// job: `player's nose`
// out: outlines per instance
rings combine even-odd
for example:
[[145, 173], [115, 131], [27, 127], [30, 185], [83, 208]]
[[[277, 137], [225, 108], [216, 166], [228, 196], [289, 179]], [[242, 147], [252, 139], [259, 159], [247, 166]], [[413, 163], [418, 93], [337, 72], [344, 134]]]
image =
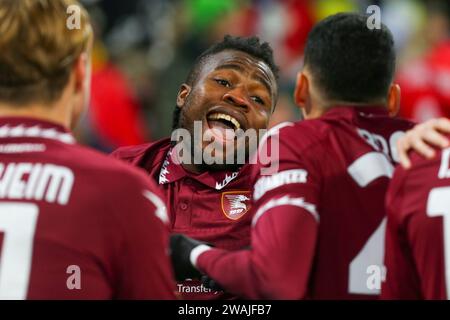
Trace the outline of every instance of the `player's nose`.
[[236, 87], [226, 93], [223, 97], [224, 100], [230, 104], [231, 104], [238, 107], [246, 109], [246, 110], [250, 108], [250, 104], [249, 100], [248, 95], [245, 89], [241, 87]]

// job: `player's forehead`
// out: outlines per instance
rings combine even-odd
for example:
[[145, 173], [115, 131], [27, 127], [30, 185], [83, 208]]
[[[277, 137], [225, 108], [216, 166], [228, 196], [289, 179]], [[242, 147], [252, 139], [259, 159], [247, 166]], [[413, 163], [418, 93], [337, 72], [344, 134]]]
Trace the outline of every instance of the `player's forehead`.
[[223, 70], [234, 70], [252, 76], [261, 77], [267, 84], [270, 88], [270, 91], [276, 92], [276, 81], [275, 76], [267, 63], [245, 52], [231, 49], [228, 49], [211, 55], [203, 66], [202, 71], [204, 75], [210, 74], [212, 72]]

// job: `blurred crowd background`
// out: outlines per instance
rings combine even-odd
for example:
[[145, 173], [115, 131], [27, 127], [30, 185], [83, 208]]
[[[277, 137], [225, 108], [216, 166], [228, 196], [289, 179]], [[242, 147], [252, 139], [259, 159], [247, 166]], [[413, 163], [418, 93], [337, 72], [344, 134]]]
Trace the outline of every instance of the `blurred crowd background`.
[[79, 140], [107, 153], [120, 146], [137, 144], [156, 140], [170, 134], [177, 93], [196, 57], [211, 44], [221, 40], [225, 34], [245, 36], [257, 35], [263, 40], [269, 42], [274, 50], [276, 61], [281, 68], [280, 97], [271, 125], [288, 120], [299, 120], [300, 113], [293, 103], [292, 95], [296, 74], [302, 65], [304, 44], [308, 33], [314, 24], [327, 16], [338, 12], [351, 11], [364, 13], [369, 5], [376, 4], [381, 8], [382, 20], [393, 32], [398, 52], [397, 79], [402, 88], [402, 115], [419, 122], [434, 117], [450, 115], [450, 5], [448, 0], [391, 0], [385, 1], [345, 0], [113, 0], [81, 0], [90, 12], [95, 27], [96, 39], [93, 58], [93, 73], [91, 106], [77, 133]]

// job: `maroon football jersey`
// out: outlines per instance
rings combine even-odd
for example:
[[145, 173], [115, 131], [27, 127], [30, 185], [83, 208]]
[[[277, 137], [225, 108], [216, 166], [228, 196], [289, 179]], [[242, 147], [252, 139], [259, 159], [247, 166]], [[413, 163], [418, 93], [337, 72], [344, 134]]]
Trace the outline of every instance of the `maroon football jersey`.
[[59, 125], [27, 118], [0, 118], [0, 299], [174, 299], [175, 284], [168, 256], [168, 228], [163, 221], [169, 222], [163, 203], [157, 195], [154, 188], [142, 173], [106, 156], [77, 145], [72, 135]]
[[[143, 145], [119, 148], [111, 156], [121, 159], [145, 170], [152, 179], [158, 184], [161, 191], [165, 196], [165, 201], [171, 222], [172, 232], [184, 234], [198, 240], [207, 242], [219, 248], [229, 250], [237, 250], [249, 246], [251, 217], [248, 212], [250, 208], [251, 198], [249, 179], [250, 175], [250, 166], [244, 166], [241, 170], [234, 172], [221, 171], [217, 172], [204, 172], [200, 174], [194, 174], [187, 171], [174, 159], [170, 139], [164, 139], [157, 142]], [[227, 298], [225, 296], [205, 288], [197, 281], [178, 284], [178, 291], [188, 299], [204, 299]]]
[[450, 175], [450, 148], [438, 152], [437, 156], [431, 160], [427, 160], [414, 153], [412, 157], [412, 169], [406, 170], [399, 167], [395, 173], [388, 191], [386, 202], [388, 218], [386, 236], [386, 251], [385, 262], [387, 269], [387, 276], [382, 288], [382, 299], [449, 299], [450, 295]]
[[279, 160], [279, 168], [270, 175], [261, 175], [266, 166], [255, 166], [252, 174], [254, 183], [253, 208], [254, 212], [251, 249], [232, 253], [221, 250], [202, 247], [192, 252], [191, 261], [217, 281], [226, 289], [240, 296], [251, 298], [300, 299], [370, 299], [378, 297], [381, 285], [383, 257], [385, 220], [384, 196], [393, 170], [394, 147], [396, 141], [412, 124], [403, 120], [388, 117], [387, 110], [381, 107], [335, 107], [318, 119], [283, 125], [278, 132], [268, 138], [266, 143], [279, 143], [279, 158], [274, 154], [270, 155], [274, 161]]

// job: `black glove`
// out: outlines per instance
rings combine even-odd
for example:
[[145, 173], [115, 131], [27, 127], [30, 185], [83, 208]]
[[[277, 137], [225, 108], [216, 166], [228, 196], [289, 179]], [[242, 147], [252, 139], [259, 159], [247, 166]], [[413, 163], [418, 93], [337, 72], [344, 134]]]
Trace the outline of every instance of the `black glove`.
[[214, 291], [223, 291], [223, 289], [219, 283], [218, 283], [213, 279], [206, 275], [204, 275], [201, 277], [201, 281], [204, 287], [210, 289]]
[[175, 277], [177, 281], [183, 281], [187, 279], [199, 279], [203, 275], [191, 264], [190, 257], [191, 251], [198, 246], [206, 243], [201, 242], [190, 238], [184, 235], [180, 234], [173, 234], [170, 238], [170, 244], [172, 265], [175, 273]]

